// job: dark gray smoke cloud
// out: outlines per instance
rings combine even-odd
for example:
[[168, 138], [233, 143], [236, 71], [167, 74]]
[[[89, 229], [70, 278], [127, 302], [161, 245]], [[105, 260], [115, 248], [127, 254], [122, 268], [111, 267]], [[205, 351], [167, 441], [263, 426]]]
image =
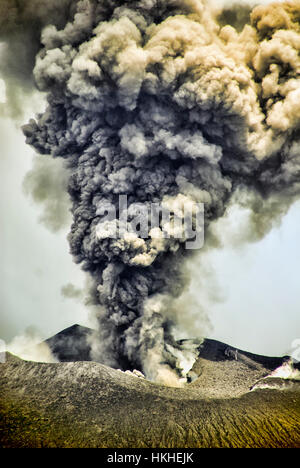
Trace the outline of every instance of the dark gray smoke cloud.
[[26, 195], [30, 195], [34, 202], [38, 204], [42, 207], [42, 211], [39, 217], [39, 221], [47, 227], [51, 232], [56, 232], [70, 224], [70, 203], [67, 191], [68, 183], [68, 173], [60, 160], [46, 159], [38, 156], [34, 159], [32, 169], [26, 175], [23, 182], [23, 188]]
[[183, 203], [204, 203], [206, 230], [211, 222], [223, 216], [230, 200], [238, 195], [255, 213], [253, 226], [261, 226], [261, 236], [299, 193], [300, 57], [300, 0], [254, 8], [250, 16], [250, 23], [245, 25], [249, 11], [216, 12], [203, 0], [147, 0], [137, 1], [83, 0], [72, 4], [73, 13], [62, 12], [63, 26], [54, 21], [42, 30], [40, 50], [35, 58], [34, 77], [38, 89], [47, 93], [48, 109], [23, 128], [28, 142], [40, 153], [63, 158], [71, 172], [68, 188], [72, 201], [73, 222], [69, 236], [71, 252], [75, 260], [94, 279], [93, 299], [98, 311], [102, 341], [107, 362], [116, 367], [141, 369], [150, 377], [159, 379], [162, 365], [178, 369], [180, 350], [172, 336], [173, 321], [168, 312], [187, 284], [185, 261], [190, 256], [180, 239], [162, 237], [163, 225], [145, 239], [131, 233], [116, 239], [109, 236], [111, 226], [105, 223], [100, 209], [108, 202], [118, 206], [119, 195], [127, 195], [129, 208], [135, 203], [162, 203], [178, 212]]
[[61, 292], [62, 294], [65, 298], [80, 299], [82, 296], [82, 291], [71, 283], [68, 283], [61, 288]]
[[0, 110], [1, 114], [8, 115], [15, 118], [21, 116], [23, 111], [24, 95], [30, 95], [34, 87], [34, 82], [33, 71], [36, 55], [41, 47], [40, 37], [42, 29], [48, 24], [52, 24], [58, 27], [64, 27], [68, 19], [72, 17], [77, 2], [73, 0], [0, 0], [0, 76], [5, 80], [6, 86], [6, 101], [5, 105], [0, 105]]

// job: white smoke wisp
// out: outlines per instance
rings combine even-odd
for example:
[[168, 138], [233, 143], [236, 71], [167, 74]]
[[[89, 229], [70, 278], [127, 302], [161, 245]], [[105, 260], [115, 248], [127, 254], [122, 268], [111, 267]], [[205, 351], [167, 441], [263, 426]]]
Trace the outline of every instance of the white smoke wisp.
[[268, 374], [268, 378], [278, 378], [292, 380], [299, 380], [300, 382], [300, 371], [296, 368], [294, 367], [292, 358], [290, 359], [285, 362], [281, 366], [276, 369], [269, 375]]
[[[68, 190], [72, 204], [73, 222], [69, 236], [70, 249], [74, 259], [93, 279], [92, 304], [98, 310], [99, 330], [102, 342], [99, 351], [105, 350], [105, 360], [116, 368], [141, 370], [154, 379], [159, 379], [160, 369], [166, 369], [180, 379], [184, 374], [178, 363], [179, 346], [174, 337], [179, 312], [171, 313], [188, 287], [186, 265], [192, 255], [170, 227], [160, 223], [155, 234], [150, 229], [147, 238], [129, 235], [112, 238], [102, 208], [109, 204], [117, 208], [120, 195], [128, 198], [130, 223], [137, 204], [148, 207], [155, 202], [173, 207], [174, 215], [181, 200], [204, 204], [205, 228], [207, 237], [212, 222], [223, 217], [231, 201], [237, 199], [252, 215], [247, 241], [263, 236], [299, 195], [300, 183], [300, 53], [300, 0], [293, 0], [254, 7], [231, 5], [222, 8], [204, 0], [157, 0], [127, 1], [97, 0], [63, 1], [55, 16], [52, 6], [42, 3], [38, 13], [32, 8], [36, 3], [30, 0], [27, 8], [14, 10], [6, 28], [7, 37], [24, 22], [26, 34], [31, 34], [29, 17], [34, 16], [40, 35], [30, 52], [34, 57], [33, 79], [38, 89], [47, 95], [48, 108], [23, 127], [28, 142], [41, 154], [63, 158], [68, 170]], [[179, 322], [184, 322], [188, 307], [183, 307]], [[172, 234], [167, 240], [158, 235], [166, 230]], [[121, 218], [116, 221], [124, 229]]]
[[37, 332], [31, 329], [27, 329], [23, 334], [15, 336], [12, 341], [6, 344], [6, 351], [7, 351], [19, 357], [24, 360], [37, 362], [52, 363], [58, 362], [56, 358], [53, 355], [50, 348]]

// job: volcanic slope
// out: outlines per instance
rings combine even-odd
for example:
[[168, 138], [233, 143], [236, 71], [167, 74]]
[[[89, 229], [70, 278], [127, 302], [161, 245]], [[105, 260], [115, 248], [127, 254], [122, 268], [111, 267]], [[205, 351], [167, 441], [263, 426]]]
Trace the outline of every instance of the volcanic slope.
[[[148, 381], [92, 361], [42, 363], [25, 361], [7, 353], [5, 362], [0, 365], [0, 446], [5, 447], [128, 447], [182, 448], [209, 447], [300, 447], [300, 384], [297, 380], [272, 379], [272, 385], [258, 386], [255, 391], [250, 391], [256, 382], [260, 382], [285, 360], [284, 358], [269, 358], [240, 351], [214, 340], [204, 340], [191, 374], [192, 382], [181, 388], [171, 388]], [[76, 326], [68, 330], [69, 338], [76, 330], [76, 336], [89, 330]], [[50, 344], [58, 341], [57, 337], [50, 339]], [[70, 347], [73, 340], [67, 340]], [[60, 339], [67, 332], [63, 331]]]

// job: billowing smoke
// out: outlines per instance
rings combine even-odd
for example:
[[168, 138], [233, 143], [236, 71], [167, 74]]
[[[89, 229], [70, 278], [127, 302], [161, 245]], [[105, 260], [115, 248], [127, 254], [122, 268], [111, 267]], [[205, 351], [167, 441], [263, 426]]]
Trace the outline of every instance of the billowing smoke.
[[41, 46], [40, 40], [41, 32], [44, 26], [48, 24], [53, 24], [59, 27], [63, 27], [71, 16], [77, 2], [73, 0], [0, 0], [0, 71], [1, 77], [6, 81], [6, 105], [0, 105], [0, 110], [1, 114], [8, 115], [16, 118], [22, 114], [24, 105], [24, 99], [33, 92], [34, 77], [32, 72], [35, 62], [35, 58]]
[[[162, 369], [179, 368], [181, 349], [173, 337], [174, 319], [171, 314], [188, 281], [185, 264], [194, 251], [185, 249], [186, 238], [177, 238], [171, 228], [161, 220], [158, 227], [149, 229], [146, 238], [130, 231], [115, 238], [110, 234], [115, 227], [124, 228], [119, 211], [120, 196], [127, 196], [128, 218], [132, 222], [138, 206], [150, 207], [153, 203], [167, 207], [180, 218], [183, 205], [193, 207], [203, 202], [206, 236], [212, 221], [222, 218], [232, 197], [253, 210], [253, 223], [258, 237], [267, 231], [275, 218], [282, 215], [299, 192], [300, 150], [300, 0], [255, 7], [252, 11], [234, 6], [222, 12], [204, 0], [84, 0], [76, 2], [62, 2], [60, 21], [39, 21], [43, 26], [33, 73], [38, 90], [47, 93], [47, 110], [23, 128], [28, 141], [39, 153], [63, 158], [70, 173], [68, 189], [72, 202], [73, 221], [69, 239], [72, 256], [93, 279], [93, 300], [98, 312], [101, 334], [101, 358], [111, 365], [125, 369], [139, 368], [150, 378], [159, 378]], [[108, 221], [104, 209], [114, 205], [117, 219]], [[52, 2], [40, 2], [42, 11], [47, 6]], [[40, 18], [50, 17], [41, 13]]]
[[4, 347], [4, 351], [7, 351], [25, 360], [40, 362], [47, 362], [54, 363], [58, 361], [53, 354], [47, 342], [43, 340], [39, 333], [36, 329], [32, 327], [28, 327], [23, 334], [14, 337], [12, 341], [8, 343]]

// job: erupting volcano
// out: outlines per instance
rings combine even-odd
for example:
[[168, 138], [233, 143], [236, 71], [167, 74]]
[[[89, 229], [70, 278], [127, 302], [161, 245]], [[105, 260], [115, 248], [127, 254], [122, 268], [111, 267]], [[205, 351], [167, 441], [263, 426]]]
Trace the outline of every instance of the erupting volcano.
[[[73, 221], [69, 239], [72, 256], [93, 279], [93, 300], [99, 307], [101, 355], [105, 363], [115, 367], [141, 369], [149, 378], [156, 379], [160, 363], [178, 369], [173, 331], [176, 324], [171, 312], [187, 281], [184, 265], [194, 252], [185, 248], [186, 236], [176, 237], [173, 230], [161, 220], [156, 228], [149, 228], [145, 239], [131, 225], [139, 206], [163, 205], [169, 208], [172, 216], [182, 218], [182, 205], [204, 204], [204, 225], [207, 238], [211, 221], [223, 216], [230, 200], [234, 199], [251, 208], [261, 229], [266, 229], [271, 219], [283, 213], [299, 192], [300, 58], [300, 39], [299, 32], [300, 4], [298, 0], [253, 8], [247, 23], [243, 15], [233, 15], [233, 24], [222, 26], [225, 14], [202, 0], [111, 1], [83, 0], [75, 2], [63, 2], [62, 16], [42, 29], [40, 49], [36, 55], [33, 73], [37, 88], [47, 94], [47, 110], [22, 128], [29, 143], [40, 153], [64, 159], [69, 175], [68, 189], [72, 202]], [[126, 196], [128, 219], [125, 226], [118, 209], [120, 196]], [[116, 207], [116, 219], [107, 220], [104, 209], [107, 205]], [[110, 235], [116, 225], [125, 233], [116, 237]], [[239, 24], [240, 16], [246, 24]]]

